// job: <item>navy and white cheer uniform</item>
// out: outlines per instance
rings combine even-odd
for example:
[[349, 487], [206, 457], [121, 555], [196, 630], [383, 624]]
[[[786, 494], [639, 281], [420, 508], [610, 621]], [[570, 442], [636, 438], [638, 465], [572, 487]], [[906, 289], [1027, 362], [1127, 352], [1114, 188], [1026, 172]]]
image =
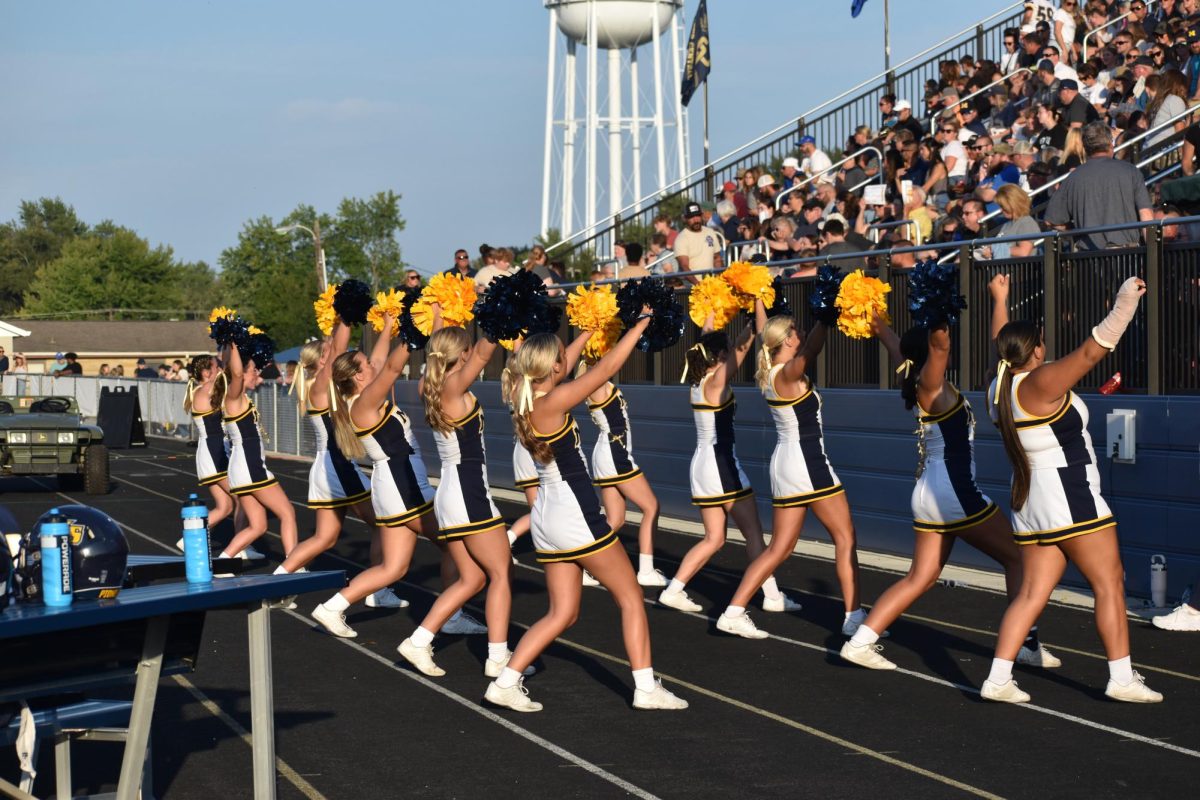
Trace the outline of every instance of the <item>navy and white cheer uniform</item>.
[[728, 398], [716, 405], [709, 404], [704, 395], [704, 384], [710, 376], [706, 375], [699, 385], [689, 388], [697, 435], [697, 446], [690, 465], [690, 482], [693, 504], [701, 507], [722, 505], [752, 495], [752, 487], [737, 458], [734, 447], [734, 422], [737, 402], [730, 389]]
[[844, 489], [833, 470], [824, 451], [820, 396], [805, 379], [807, 390], [797, 397], [786, 398], [779, 395], [773, 382], [784, 364], [771, 367], [766, 387], [762, 391], [768, 403], [777, 432], [778, 439], [770, 461], [769, 471], [772, 490], [772, 505], [777, 508], [805, 507], [817, 501], [843, 493]]
[[370, 428], [355, 428], [356, 435], [361, 438], [367, 455], [373, 463], [371, 482], [371, 497], [378, 524], [386, 526], [397, 526], [407, 523], [432, 509], [434, 494], [408, 416], [388, 400], [380, 408], [381, 420]]
[[[1022, 509], [1012, 514], [1013, 534], [1018, 544], [1050, 544], [1097, 531], [1116, 524], [1110, 510], [1100, 493], [1100, 476], [1087, 426], [1089, 416], [1086, 404], [1073, 392], [1069, 392], [1059, 409], [1047, 416], [1037, 416], [1024, 411], [1017, 398], [1017, 389], [1029, 373], [1013, 375], [1011, 401], [1016, 431], [1029, 463], [1031, 473], [1029, 495]], [[998, 409], [990, 402], [996, 390], [994, 379], [988, 391], [992, 419], [998, 421]]]
[[581, 445], [577, 424], [572, 416], [567, 415], [559, 429], [549, 434], [533, 433], [539, 440], [548, 443], [554, 457], [547, 463], [536, 462], [539, 479], [538, 497], [531, 511], [531, 532], [537, 560], [542, 563], [571, 561], [600, 552], [618, 542], [616, 531], [610, 528], [602, 510]]
[[517, 438], [514, 443], [512, 462], [515, 487], [523, 490], [527, 488], [537, 486], [539, 481], [538, 473], [535, 461], [530, 453]]
[[916, 483], [911, 498], [914, 528], [919, 531], [953, 534], [983, 522], [997, 513], [998, 507], [976, 484], [973, 445], [975, 422], [969, 403], [952, 385], [957, 399], [950, 409], [940, 414], [929, 414], [917, 404], [914, 409], [918, 422], [918, 448], [920, 457]]
[[456, 539], [489, 530], [503, 525], [503, 520], [490, 495], [486, 463], [483, 410], [478, 400], [470, 395], [471, 409], [463, 418], [450, 421], [452, 430], [448, 432], [432, 431], [442, 465], [441, 478], [435, 494], [434, 507], [439, 526], [438, 539]]
[[226, 437], [219, 409], [213, 409], [207, 412], [191, 412], [198, 436], [196, 452], [196, 468], [199, 485], [204, 486], [215, 484], [227, 477], [229, 464], [229, 455]]
[[231, 446], [229, 458], [228, 473], [231, 494], [236, 496], [245, 495], [278, 483], [277, 479], [267, 468], [257, 411], [252, 400], [248, 398], [246, 411], [233, 417], [225, 416], [222, 421]]
[[311, 509], [346, 507], [367, 499], [371, 494], [370, 483], [357, 464], [343, 454], [337, 444], [334, 432], [334, 424], [329, 408], [307, 409], [306, 416], [313, 427], [317, 448], [309, 474], [307, 506]]
[[594, 485], [602, 487], [615, 486], [641, 475], [642, 471], [633, 460], [631, 454], [631, 435], [626, 403], [620, 389], [610, 384], [611, 390], [609, 395], [603, 402], [588, 405], [591, 418], [600, 431], [593, 453], [592, 472]]

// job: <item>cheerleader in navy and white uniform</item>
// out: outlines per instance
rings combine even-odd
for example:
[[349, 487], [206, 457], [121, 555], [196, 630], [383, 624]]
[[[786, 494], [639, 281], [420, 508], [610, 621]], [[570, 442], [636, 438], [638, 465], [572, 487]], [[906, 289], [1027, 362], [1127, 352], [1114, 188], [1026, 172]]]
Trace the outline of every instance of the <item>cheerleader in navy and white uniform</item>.
[[1071, 389], [1114, 349], [1133, 318], [1146, 288], [1142, 280], [1133, 276], [1121, 285], [1109, 313], [1078, 349], [1060, 359], [1048, 362], [1039, 324], [1023, 321], [1007, 322], [1007, 294], [994, 294], [993, 328], [999, 360], [996, 378], [988, 389], [989, 411], [999, 428], [1012, 469], [1012, 524], [1015, 541], [1020, 545], [1024, 570], [1022, 586], [1002, 618], [992, 668], [980, 691], [985, 700], [1025, 703], [1031, 699], [1012, 679], [1012, 666], [1020, 647], [1071, 560], [1088, 581], [1094, 593], [1096, 625], [1108, 659], [1109, 677], [1105, 694], [1114, 700], [1143, 703], [1161, 702], [1164, 696], [1148, 687], [1131, 665], [1127, 614], [1116, 522], [1100, 492], [1099, 471], [1088, 431], [1088, 408]]
[[[531, 701], [522, 684], [522, 672], [575, 621], [579, 613], [584, 567], [604, 585], [620, 608], [624, 638], [635, 684], [633, 707], [640, 709], [683, 709], [688, 705], [655, 680], [651, 660], [649, 630], [642, 591], [627, 556], [619, 546], [617, 534], [604, 518], [571, 411], [607, 382], [628, 358], [646, 328], [651, 315], [643, 314], [601, 360], [581, 377], [563, 383], [569, 371], [567, 354], [560, 340], [552, 334], [538, 334], [528, 338], [509, 363], [507, 377], [516, 412], [514, 418], [521, 440], [535, 457], [539, 474], [539, 495], [532, 514], [532, 535], [538, 561], [544, 564], [550, 599], [550, 611], [523, 635], [508, 664], [486, 690], [485, 700], [522, 712], [540, 711], [542, 704]], [[590, 334], [584, 333], [571, 346], [581, 351]]]
[[208, 522], [210, 529], [235, 512], [235, 501], [229, 490], [228, 474], [229, 450], [219, 405], [214, 405], [212, 397], [217, 380], [223, 380], [222, 371], [212, 355], [200, 355], [193, 358], [188, 369], [189, 378], [183, 406], [191, 415], [197, 431], [196, 468], [199, 485], [208, 488], [213, 497], [214, 507], [209, 513]]
[[[725, 543], [728, 519], [732, 518], [745, 539], [748, 558], [752, 563], [766, 550], [762, 528], [750, 483], [735, 453], [734, 422], [737, 402], [729, 385], [748, 354], [754, 335], [754, 325], [747, 325], [732, 348], [725, 332], [714, 331], [711, 313], [699, 341], [686, 352], [684, 378], [690, 385], [690, 397], [697, 434], [697, 444], [690, 466], [690, 480], [693, 504], [700, 507], [705, 536], [684, 557], [676, 573], [659, 597], [659, 603], [682, 611], [697, 612], [702, 608], [683, 591], [686, 585]], [[759, 583], [764, 593], [763, 610], [775, 612], [797, 610], [801, 607], [781, 592], [773, 575], [768, 575]]]
[[[225, 350], [225, 382], [218, 381], [213, 394], [213, 405], [223, 410], [223, 424], [231, 446], [228, 471], [230, 493], [240, 500], [239, 510], [246, 517], [246, 526], [237, 532], [230, 543], [219, 557], [223, 558], [238, 555], [267, 531], [267, 510], [279, 518], [281, 538], [285, 556], [296, 546], [298, 537], [294, 509], [275, 476], [268, 470], [257, 411], [248, 394], [262, 384], [261, 365], [253, 358], [244, 358], [237, 346], [227, 346]], [[223, 387], [227, 387], [218, 403], [218, 397]]]
[[[895, 664], [881, 655], [876, 642], [889, 625], [935, 584], [958, 538], [994, 559], [1004, 568], [1009, 600], [1015, 597], [1022, 580], [1021, 558], [1007, 519], [976, 484], [973, 446], [975, 421], [969, 401], [945, 378], [952, 345], [948, 327], [928, 329], [915, 326], [901, 338], [879, 318], [873, 327], [880, 342], [899, 366], [900, 390], [906, 406], [917, 417], [919, 464], [911, 501], [915, 537], [913, 559], [907, 574], [884, 592], [874, 604], [866, 620], [841, 649], [843, 659], [873, 669], [895, 669]], [[1039, 644], [1036, 626], [1019, 651], [1017, 662], [1050, 669], [1062, 665], [1060, 660]], [[999, 275], [989, 284], [994, 292], [1007, 287], [1007, 276]]]

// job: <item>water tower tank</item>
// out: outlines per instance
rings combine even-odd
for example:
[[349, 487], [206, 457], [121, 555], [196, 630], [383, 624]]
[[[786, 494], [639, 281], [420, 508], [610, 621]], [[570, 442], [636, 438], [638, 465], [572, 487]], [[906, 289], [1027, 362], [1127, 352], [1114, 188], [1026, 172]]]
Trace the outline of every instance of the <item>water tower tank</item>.
[[544, 0], [545, 7], [557, 11], [558, 27], [564, 35], [580, 43], [586, 44], [588, 39], [588, 18], [591, 6], [595, 7], [598, 44], [601, 49], [627, 49], [649, 42], [653, 35], [653, 26], [657, 25], [660, 34], [665, 31], [675, 13], [683, 5], [683, 0]]

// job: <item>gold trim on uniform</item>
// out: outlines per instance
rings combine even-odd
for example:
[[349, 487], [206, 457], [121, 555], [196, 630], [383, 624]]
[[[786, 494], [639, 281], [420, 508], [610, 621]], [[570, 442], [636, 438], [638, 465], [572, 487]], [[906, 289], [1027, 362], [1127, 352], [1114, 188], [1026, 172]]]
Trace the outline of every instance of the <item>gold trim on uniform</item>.
[[558, 551], [550, 551], [536, 550], [536, 562], [541, 563], [551, 563], [575, 560], [598, 553], [619, 542], [617, 532], [614, 528], [606, 535], [588, 544], [574, 549]]
[[234, 417], [223, 416], [222, 418], [225, 423], [236, 423], [253, 413], [254, 409], [253, 403], [250, 403], [245, 411]]
[[349, 497], [317, 501], [309, 500], [306, 504], [309, 509], [330, 509], [347, 507], [370, 498], [372, 491], [368, 489]]
[[522, 489], [539, 486], [539, 478], [535, 477], [533, 478], [523, 479], [514, 481], [515, 488]]
[[214, 408], [206, 412], [198, 412], [194, 411], [190, 412], [191, 416], [194, 418], [205, 417], [217, 412], [219, 409]]
[[490, 519], [478, 522], [469, 523], [462, 525], [439, 529], [436, 537], [439, 541], [466, 537], [471, 535], [488, 531], [503, 525], [504, 521], [500, 515]]
[[915, 530], [924, 532], [953, 534], [982, 523], [998, 512], [1000, 508], [994, 503], [989, 503], [987, 507], [977, 513], [961, 519], [944, 523], [914, 519], [913, 526]]
[[611, 487], [628, 481], [642, 475], [642, 469], [638, 467], [631, 471], [610, 477], [594, 479], [593, 484], [598, 487]]
[[1060, 528], [1042, 531], [1020, 532], [1013, 531], [1014, 539], [1018, 545], [1041, 545], [1052, 544], [1087, 534], [1094, 533], [1116, 524], [1114, 517], [1110, 515]]
[[601, 410], [611, 404], [618, 396], [618, 390], [616, 386], [614, 386], [608, 398], [596, 404], [588, 403], [588, 410]]
[[328, 406], [319, 409], [307, 408], [305, 412], [307, 416], [322, 416], [328, 413], [330, 409]]
[[722, 505], [727, 502], [733, 502], [752, 495], [753, 491], [752, 487], [746, 487], [719, 495], [703, 497], [693, 496], [691, 501], [694, 506], [706, 507]]
[[199, 486], [209, 486], [218, 483], [227, 477], [228, 473], [227, 470], [206, 477], [199, 480]]
[[1017, 429], [1037, 427], [1044, 425], [1048, 425], [1061, 419], [1072, 406], [1073, 392], [1068, 392], [1061, 406], [1056, 411], [1049, 415], [1040, 417], [1033, 417], [1023, 420], [1016, 421], [1014, 424]]
[[380, 406], [381, 418], [378, 423], [368, 428], [362, 428], [354, 427], [355, 435], [360, 438], [372, 435], [380, 429], [391, 415], [393, 407], [390, 401], [386, 401]]
[[429, 500], [414, 508], [397, 515], [377, 518], [377, 524], [387, 527], [394, 527], [408, 522], [432, 510], [433, 508], [433, 500]]
[[957, 398], [951, 409], [941, 414], [935, 415], [927, 413], [918, 402], [917, 406], [921, 413], [918, 421], [923, 424], [936, 424], [949, 418], [962, 408], [965, 403], [963, 396], [955, 390], [957, 394]]
[[727, 400], [717, 405], [703, 404], [692, 404], [691, 407], [693, 411], [712, 412], [718, 412], [723, 410], [733, 404], [735, 400], [735, 398], [732, 394]]
[[815, 502], [844, 493], [844, 486], [840, 483], [832, 486], [806, 493], [784, 497], [772, 497], [772, 504], [773, 508], [786, 508], [803, 507]]
[[236, 487], [230, 487], [229, 491], [231, 495], [238, 496], [249, 494], [279, 483], [277, 477], [274, 477], [261, 481]]

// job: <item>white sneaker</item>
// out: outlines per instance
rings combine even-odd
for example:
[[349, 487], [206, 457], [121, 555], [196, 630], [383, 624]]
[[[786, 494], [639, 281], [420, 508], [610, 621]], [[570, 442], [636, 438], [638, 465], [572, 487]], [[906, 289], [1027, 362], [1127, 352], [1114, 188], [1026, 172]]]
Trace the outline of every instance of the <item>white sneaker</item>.
[[446, 622], [441, 629], [441, 633], [452, 635], [479, 635], [487, 633], [487, 626], [465, 613], [460, 613]]
[[587, 570], [583, 570], [582, 581], [583, 586], [593, 587], [597, 587], [602, 584], [592, 576]]
[[296, 599], [297, 595], [289, 595], [269, 602], [269, 607], [273, 609], [290, 610], [294, 610], [297, 608]]
[[345, 623], [345, 614], [327, 609], [324, 605], [320, 603], [311, 614], [312, 618], [319, 623], [331, 634], [341, 638], [357, 638], [357, 633]]
[[984, 681], [980, 693], [983, 698], [991, 701], [1013, 703], [1024, 703], [1030, 701], [1031, 696], [1019, 688], [1015, 680], [1011, 679], [1003, 684], [996, 684], [989, 680]]
[[364, 601], [365, 605], [372, 608], [404, 608], [409, 606], [409, 601], [399, 598], [390, 587], [386, 587], [367, 596]]
[[1186, 604], [1182, 604], [1167, 614], [1154, 617], [1152, 621], [1154, 626], [1162, 630], [1179, 631], [1200, 631], [1200, 611], [1195, 610]]
[[661, 571], [657, 569], [647, 571], [639, 571], [637, 574], [637, 580], [640, 585], [646, 587], [664, 587], [668, 585], [669, 581]]
[[244, 560], [261, 559], [265, 558], [265, 555], [250, 545], [248, 545], [236, 556]]
[[802, 609], [802, 604], [793, 600], [785, 594], [781, 592], [779, 597], [773, 599], [764, 596], [762, 607], [764, 611], [771, 612], [785, 612], [798, 611]]
[[[484, 663], [484, 673], [486, 677], [493, 678], [498, 678], [511, 659], [513, 654], [510, 650], [502, 659], [498, 660], [486, 659]], [[527, 677], [535, 674], [536, 669], [532, 664], [522, 671], [523, 676]]]
[[688, 708], [688, 702], [677, 696], [662, 686], [661, 680], [656, 679], [656, 685], [653, 691], [643, 691], [635, 688], [633, 704], [634, 709], [651, 710], [682, 710]]
[[1018, 653], [1016, 663], [1036, 667], [1048, 669], [1061, 667], [1062, 663], [1061, 659], [1054, 655], [1043, 646], [1039, 646], [1037, 650], [1033, 650], [1023, 644]]
[[700, 612], [702, 607], [690, 599], [691, 598], [682, 590], [675, 592], [663, 591], [658, 598], [658, 602], [665, 606], [685, 612]]
[[1110, 679], [1107, 684], [1105, 693], [1109, 698], [1123, 702], [1138, 703], [1158, 703], [1163, 701], [1164, 696], [1160, 693], [1151, 689], [1145, 685], [1145, 679], [1138, 672], [1134, 671], [1134, 680], [1124, 686]]
[[747, 613], [743, 612], [739, 615], [730, 617], [723, 612], [717, 619], [716, 626], [718, 630], [749, 639], [764, 639], [769, 637], [768, 633], [757, 628]]
[[398, 646], [397, 650], [402, 657], [424, 674], [431, 677], [439, 677], [445, 675], [445, 670], [437, 666], [433, 659], [433, 653], [432, 644], [424, 647], [419, 647], [412, 643], [411, 638], [407, 638]]
[[185, 550], [184, 539], [180, 538], [175, 544], [176, 549], [180, 550], [181, 552]]
[[521, 712], [536, 712], [542, 710], [542, 704], [531, 700], [527, 691], [523, 685], [523, 679], [519, 679], [517, 684], [506, 689], [501, 689], [494, 681], [489, 684], [484, 695], [484, 699], [493, 704]]
[[881, 655], [883, 649], [882, 645], [875, 644], [871, 645], [855, 645], [848, 641], [840, 649], [840, 654], [843, 659], [850, 662], [870, 669], [881, 670], [893, 670], [897, 668], [896, 664]]

